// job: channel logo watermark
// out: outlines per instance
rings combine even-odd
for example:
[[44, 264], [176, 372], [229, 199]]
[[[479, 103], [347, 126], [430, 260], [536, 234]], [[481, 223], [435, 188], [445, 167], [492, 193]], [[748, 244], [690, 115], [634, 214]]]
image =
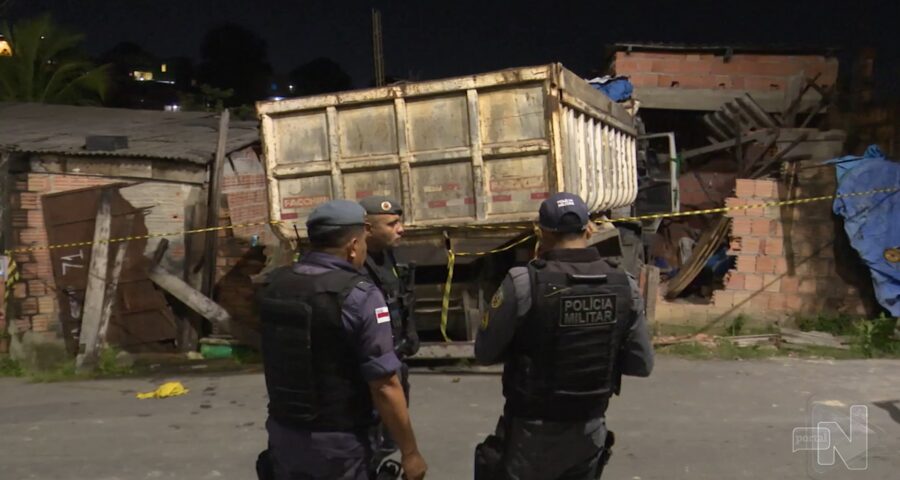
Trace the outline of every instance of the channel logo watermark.
[[792, 434], [792, 452], [810, 452], [809, 473], [814, 477], [841, 470], [863, 471], [868, 469], [868, 436], [870, 431], [868, 425], [868, 409], [866, 405], [853, 405], [849, 407], [849, 415], [845, 406], [837, 408], [833, 402], [813, 402], [810, 406], [810, 427], [796, 427]]

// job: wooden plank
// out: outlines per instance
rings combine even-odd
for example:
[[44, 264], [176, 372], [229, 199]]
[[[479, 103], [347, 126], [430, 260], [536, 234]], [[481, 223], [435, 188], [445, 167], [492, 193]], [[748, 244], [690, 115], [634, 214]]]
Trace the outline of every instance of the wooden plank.
[[715, 140], [710, 140], [710, 143], [714, 143], [728, 139], [731, 135], [726, 133], [717, 123], [715, 117], [711, 114], [703, 116], [702, 120], [708, 129], [712, 132], [715, 137]]
[[762, 164], [752, 172], [749, 178], [758, 178], [771, 166], [780, 161], [792, 150], [809, 137], [809, 132], [804, 132], [783, 150]]
[[81, 328], [79, 336], [79, 350], [76, 359], [76, 368], [80, 370], [86, 367], [85, 362], [96, 354], [97, 338], [102, 318], [108, 266], [108, 254], [111, 223], [111, 212], [110, 205], [111, 193], [109, 189], [102, 189], [99, 206], [95, 221], [93, 241]]
[[[803, 102], [803, 98], [813, 85], [815, 85], [821, 73], [818, 73], [814, 78], [799, 79], [804, 85], [801, 87], [797, 85], [794, 78], [791, 79], [788, 91], [788, 95], [793, 95], [791, 102], [783, 112], [782, 117], [782, 125], [786, 127], [796, 127], [796, 117], [799, 112], [804, 110]], [[816, 100], [813, 104], [818, 104], [818, 100]]]
[[768, 113], [764, 111], [760, 105], [756, 102], [752, 96], [748, 93], [744, 97], [740, 97], [735, 100], [764, 127], [775, 128], [779, 126], [776, 120]]
[[646, 291], [645, 306], [646, 318], [649, 323], [655, 323], [656, 308], [657, 304], [660, 279], [660, 269], [655, 266], [645, 266], [647, 274], [646, 275]]
[[[110, 320], [117, 296], [118, 286], [120, 277], [125, 260], [125, 256], [128, 248], [128, 242], [118, 242], [116, 245], [116, 254], [105, 295], [102, 314], [98, 329], [97, 340], [97, 350], [102, 349], [106, 344], [106, 337]], [[123, 232], [126, 237], [131, 235], [133, 223], [135, 218], [132, 214], [125, 217], [125, 227]], [[88, 360], [92, 362], [97, 358], [92, 358]]]
[[[703, 147], [683, 152], [681, 156], [685, 160], [702, 155], [711, 153], [735, 147], [737, 142], [735, 139], [730, 139]], [[759, 140], [772, 133], [766, 129], [762, 131], [754, 132], [740, 138], [739, 143], [742, 144], [748, 143]]]
[[665, 296], [668, 299], [676, 298], [684, 289], [688, 287], [693, 280], [700, 272], [710, 257], [712, 256], [727, 234], [731, 218], [722, 216], [714, 228], [707, 230], [701, 237], [694, 249], [687, 265], [682, 268], [675, 277], [668, 281], [668, 289]]
[[[229, 112], [226, 108], [222, 113], [220, 119], [217, 148], [210, 174], [207, 221], [205, 227], [210, 228], [218, 226], [219, 208], [221, 197], [222, 174], [224, 169], [225, 153], [229, 123]], [[201, 292], [208, 296], [212, 296], [216, 269], [216, 259], [217, 251], [216, 247], [217, 231], [211, 231], [205, 234], [204, 265]]]
[[231, 317], [223, 308], [209, 298], [190, 286], [180, 278], [166, 271], [160, 265], [154, 265], [149, 272], [149, 278], [161, 288], [189, 307], [227, 332], [231, 331]]
[[746, 335], [723, 337], [737, 347], [748, 347], [762, 345], [776, 345], [780, 337], [776, 334], [763, 334], [761, 335]]
[[781, 130], [775, 129], [772, 134], [766, 142], [758, 155], [753, 160], [744, 163], [738, 173], [738, 177], [744, 178], [748, 171], [753, 169], [755, 165], [756, 165], [765, 158], [765, 156], [776, 143], [779, 137], [780, 131]]
[[780, 333], [783, 342], [798, 345], [806, 345], [821, 346], [842, 349], [849, 349], [849, 346], [843, 344], [834, 336], [828, 333], [813, 331], [805, 332], [798, 330], [782, 328]]

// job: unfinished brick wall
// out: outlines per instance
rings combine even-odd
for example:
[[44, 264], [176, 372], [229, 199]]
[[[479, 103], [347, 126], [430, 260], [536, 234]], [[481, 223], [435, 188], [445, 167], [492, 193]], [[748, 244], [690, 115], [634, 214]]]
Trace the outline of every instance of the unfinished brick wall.
[[[41, 199], [43, 195], [105, 185], [124, 181], [120, 178], [92, 176], [37, 173], [16, 174], [11, 200], [12, 206], [13, 249], [47, 245], [48, 241]], [[26, 253], [17, 253], [13, 256], [21, 273], [21, 279], [15, 286], [13, 292], [15, 310], [17, 314], [13, 320], [19, 332], [28, 331], [54, 336], [58, 335], [60, 331], [57, 294], [50, 254], [46, 248]], [[143, 220], [150, 233], [179, 232], [184, 229], [184, 214], [187, 201], [200, 187], [183, 184], [160, 182], [145, 182], [120, 189], [121, 195], [135, 207], [149, 209]], [[176, 273], [182, 269], [185, 254], [183, 238], [179, 236], [168, 237], [170, 246], [163, 261], [164, 267]], [[152, 253], [160, 239], [156, 238], [148, 241], [146, 253]]]
[[[20, 281], [14, 285], [11, 300], [15, 317], [10, 319], [15, 325], [17, 332], [31, 331], [49, 336], [57, 336], [60, 331], [56, 293], [50, 254], [46, 248], [26, 253], [14, 253], [13, 258], [20, 272]], [[70, 175], [56, 175], [36, 173], [16, 175], [11, 196], [13, 240], [12, 249], [17, 249], [47, 244], [48, 240], [40, 198], [45, 194], [106, 185], [118, 181], [110, 178]]]
[[[839, 313], [857, 316], [866, 314], [860, 290], [841, 277], [835, 253], [841, 249], [836, 240], [841, 234], [831, 215], [832, 202], [827, 200], [794, 206], [757, 208], [732, 211], [732, 237], [729, 254], [736, 256], [736, 268], [727, 275], [725, 290], [714, 292], [713, 303], [715, 307], [730, 308], [758, 317], [780, 319], [788, 314], [805, 315], [824, 313], [830, 314]], [[773, 180], [757, 180], [737, 179], [735, 197], [726, 199], [726, 206], [733, 207], [779, 201], [779, 183]], [[819, 170], [808, 178], [801, 179], [798, 197], [806, 197], [831, 194], [834, 190], [833, 168]]]
[[[258, 322], [255, 306], [255, 290], [250, 277], [260, 272], [264, 266], [266, 258], [263, 252], [263, 245], [269, 245], [276, 241], [271, 229], [264, 224], [218, 231], [216, 275], [216, 285], [215, 298], [232, 316], [236, 321], [253, 326]], [[268, 219], [268, 206], [265, 174], [258, 153], [251, 147], [231, 154], [223, 172], [223, 195], [219, 213], [219, 225], [240, 225], [264, 222]], [[255, 237], [256, 246], [252, 245]]]
[[674, 52], [623, 52], [616, 52], [614, 68], [617, 74], [628, 76], [635, 87], [657, 87], [695, 89], [728, 89], [758, 91], [786, 91], [792, 76], [813, 77], [821, 73], [817, 83], [826, 87], [834, 84], [837, 80], [838, 68], [838, 59], [815, 55], [735, 54], [728, 59], [721, 55], [710, 53]]

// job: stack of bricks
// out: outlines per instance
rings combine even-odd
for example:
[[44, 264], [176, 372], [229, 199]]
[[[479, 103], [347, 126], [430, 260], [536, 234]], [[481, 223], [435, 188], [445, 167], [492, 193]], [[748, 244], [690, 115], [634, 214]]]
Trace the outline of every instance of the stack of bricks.
[[720, 55], [709, 53], [675, 52], [617, 52], [615, 59], [616, 74], [629, 76], [634, 87], [655, 87], [697, 89], [728, 89], [758, 91], [787, 91], [791, 77], [803, 75], [810, 78], [820, 75], [816, 83], [824, 87], [833, 85], [837, 79], [838, 59], [812, 55], [779, 55], [735, 54], [728, 59]]
[[[745, 313], [755, 318], [780, 318], [789, 315], [804, 315], [826, 313], [864, 314], [863, 304], [858, 290], [847, 284], [838, 276], [835, 265], [835, 237], [842, 233], [836, 229], [831, 216], [831, 201], [820, 201], [794, 206], [779, 206], [732, 210], [728, 215], [732, 217], [731, 241], [729, 254], [736, 256], [736, 266], [727, 276], [724, 290], [714, 292], [713, 303], [715, 308]], [[779, 184], [773, 180], [737, 179], [735, 196], [726, 200], [726, 207], [738, 207], [779, 201]], [[816, 175], [823, 181], [807, 181], [799, 191], [800, 196], [822, 195], [833, 192], [833, 181], [828, 181], [827, 172], [820, 172]]]
[[[49, 336], [57, 336], [59, 329], [58, 307], [50, 254], [45, 248], [30, 252], [13, 254], [13, 259], [17, 263], [21, 280], [14, 285], [10, 297], [12, 307], [10, 320], [18, 332], [30, 331]], [[44, 194], [104, 185], [116, 181], [110, 178], [36, 173], [15, 175], [11, 200], [14, 249], [47, 245], [48, 239], [45, 227], [41, 198]]]

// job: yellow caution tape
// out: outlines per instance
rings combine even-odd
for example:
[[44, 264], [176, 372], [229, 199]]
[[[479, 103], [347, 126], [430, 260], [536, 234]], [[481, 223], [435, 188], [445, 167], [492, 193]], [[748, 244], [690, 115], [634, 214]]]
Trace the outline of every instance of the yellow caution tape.
[[449, 247], [448, 252], [447, 277], [443, 291], [442, 306], [440, 322], [440, 329], [442, 336], [446, 342], [449, 342], [450, 340], [446, 332], [447, 328], [449, 308], [450, 294], [452, 283], [455, 260], [455, 255], [453, 249]]
[[[862, 192], [830, 195], [709, 209], [679, 212], [670, 212], [621, 218], [596, 220], [596, 223], [631, 222], [721, 213], [732, 211], [795, 205], [844, 198], [900, 191], [900, 188], [883, 188]], [[448, 241], [448, 274], [443, 291], [441, 318], [441, 332], [444, 339], [449, 341], [446, 331], [448, 318], [449, 302], [456, 256], [485, 256], [507, 251], [531, 240], [535, 235], [529, 234], [516, 241], [503, 247], [481, 252], [454, 252]], [[113, 243], [213, 232], [225, 230], [267, 225], [291, 224], [296, 223], [277, 220], [266, 221], [153, 234], [122, 237], [106, 240], [105, 243]], [[7, 297], [13, 285], [19, 278], [11, 254], [93, 245], [96, 241], [84, 241], [71, 243], [48, 245], [40, 245], [9, 250], [4, 253], [10, 257], [10, 275], [8, 276], [6, 293]], [[481, 230], [526, 230], [533, 227], [525, 225], [489, 226], [475, 225], [446, 225], [444, 226], [430, 226], [434, 228], [460, 230], [460, 229]]]
[[142, 399], [165, 398], [184, 395], [190, 391], [181, 383], [176, 381], [177, 382], [168, 382], [163, 384], [153, 391], [144, 393], [137, 393], [135, 398]]
[[[738, 210], [744, 210], [802, 204], [835, 199], [869, 195], [880, 193], [889, 193], [898, 191], [900, 188], [884, 188], [861, 192], [854, 192], [845, 194], [821, 196], [737, 206], [680, 212], [663, 213], [621, 218], [595, 220], [598, 224], [618, 222], [634, 222], [644, 220], [652, 220], [661, 218], [684, 217], [688, 216], [721, 213]], [[483, 256], [502, 252], [516, 247], [536, 237], [536, 234], [530, 234], [511, 244], [493, 250], [482, 252], [455, 252], [448, 246], [448, 274], [444, 289], [441, 316], [441, 331], [445, 341], [450, 341], [446, 334], [446, 330], [449, 307], [449, 297], [453, 274], [453, 267], [456, 256]], [[539, 246], [535, 245], [535, 254]]]
[[[838, 195], [831, 195], [747, 205], [681, 212], [671, 212], [610, 219], [597, 220], [598, 223], [627, 222], [718, 213], [724, 213], [735, 210], [741, 210], [800, 204], [820, 201], [898, 191], [900, 188], [886, 188]], [[8, 255], [18, 253], [29, 253], [37, 251], [86, 246], [90, 246], [96, 243], [113, 243], [196, 234], [267, 225], [292, 225], [296, 223], [277, 220], [265, 221], [170, 232], [140, 235], [114, 238], [103, 241], [88, 241], [47, 245], [38, 245], [8, 250], [4, 253]], [[534, 227], [527, 225], [503, 225], [499, 226], [483, 225], [435, 225], [428, 228], [460, 230], [528, 230]], [[507, 250], [518, 245], [510, 245], [505, 247], [485, 252], [458, 252], [457, 256], [482, 256]]]

